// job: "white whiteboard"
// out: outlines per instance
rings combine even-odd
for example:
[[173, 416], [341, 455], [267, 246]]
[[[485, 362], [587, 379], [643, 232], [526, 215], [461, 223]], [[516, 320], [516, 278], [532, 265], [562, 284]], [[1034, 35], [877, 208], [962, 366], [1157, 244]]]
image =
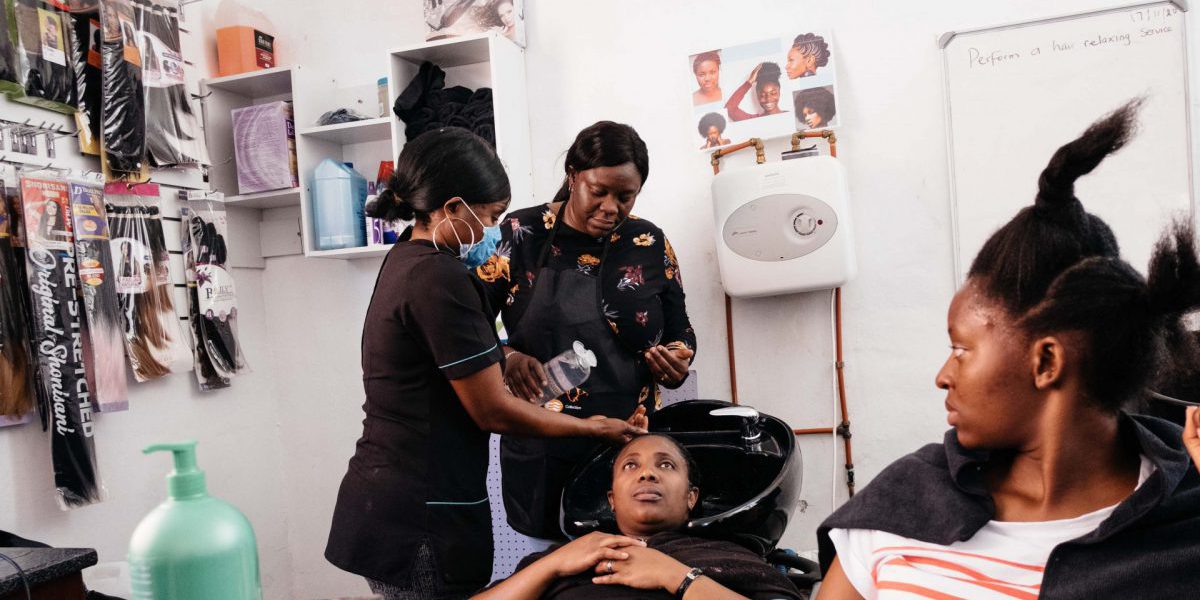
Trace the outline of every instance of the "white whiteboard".
[[1188, 78], [1184, 13], [1173, 3], [1163, 2], [1020, 24], [942, 35], [955, 232], [956, 274], [960, 282], [986, 238], [1036, 197], [1038, 176], [1056, 149], [1077, 137], [1090, 123], [1134, 97], [1144, 94], [1146, 101], [1139, 118], [1140, 130], [1129, 144], [1076, 183], [1076, 193], [1087, 210], [1102, 217], [1115, 231], [1125, 259], [1144, 273], [1155, 242], [1169, 217], [1192, 213], [1192, 163], [1187, 88]]

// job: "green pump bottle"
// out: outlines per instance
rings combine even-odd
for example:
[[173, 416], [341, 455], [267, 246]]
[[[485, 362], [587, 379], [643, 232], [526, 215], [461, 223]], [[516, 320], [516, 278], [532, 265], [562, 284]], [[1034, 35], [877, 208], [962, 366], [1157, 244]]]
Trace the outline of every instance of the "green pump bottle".
[[153, 510], [139, 523], [130, 541], [129, 560], [133, 600], [262, 600], [255, 535], [247, 518], [233, 506], [207, 494], [204, 471], [197, 469], [195, 454], [196, 441], [182, 443], [151, 445], [142, 452], [172, 451], [174, 456], [174, 470], [167, 477], [169, 498]]

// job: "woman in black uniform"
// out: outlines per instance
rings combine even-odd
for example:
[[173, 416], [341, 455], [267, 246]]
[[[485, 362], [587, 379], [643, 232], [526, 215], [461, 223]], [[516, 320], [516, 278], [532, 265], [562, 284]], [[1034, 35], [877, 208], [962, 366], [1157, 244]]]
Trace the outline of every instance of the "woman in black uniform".
[[[599, 360], [586, 382], [545, 407], [581, 417], [627, 415], [640, 405], [650, 414], [658, 405], [658, 384], [674, 389], [685, 381], [697, 342], [687, 315], [679, 266], [673, 249], [660, 227], [630, 214], [649, 172], [647, 147], [633, 127], [603, 120], [581, 131], [566, 154], [564, 182], [551, 203], [511, 212], [501, 225], [501, 239], [494, 256], [475, 271], [485, 285], [492, 309], [501, 311], [509, 337], [504, 377], [510, 389], [521, 398], [537, 399], [545, 376], [540, 365], [581, 341]], [[503, 436], [501, 454], [505, 506], [510, 525], [521, 533], [544, 539], [561, 539], [559, 504], [562, 488], [573, 467], [587, 456], [595, 443], [591, 440], [543, 440], [517, 434]]]
[[426, 133], [405, 146], [373, 216], [388, 219], [416, 219], [411, 240], [395, 244], [382, 265], [366, 318], [362, 340], [365, 401], [364, 431], [339, 490], [326, 556], [334, 565], [367, 578], [372, 589], [388, 600], [464, 597], [488, 583], [492, 564], [491, 522], [486, 483], [489, 432], [539, 436], [593, 437], [619, 443], [643, 431], [645, 416], [636, 412], [629, 422], [618, 419], [579, 419], [545, 410], [506, 393], [500, 365], [503, 356], [483, 288], [461, 261], [508, 206], [510, 190], [506, 174], [494, 151], [484, 140], [466, 130], [449, 128]]

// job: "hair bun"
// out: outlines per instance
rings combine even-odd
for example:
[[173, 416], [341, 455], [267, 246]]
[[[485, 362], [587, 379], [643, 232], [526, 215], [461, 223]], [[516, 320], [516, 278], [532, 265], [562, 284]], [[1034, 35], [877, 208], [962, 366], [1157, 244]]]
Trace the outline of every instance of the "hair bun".
[[415, 215], [413, 207], [389, 188], [385, 188], [379, 193], [375, 202], [365, 207], [366, 214], [371, 217], [390, 221], [401, 220], [412, 220]]

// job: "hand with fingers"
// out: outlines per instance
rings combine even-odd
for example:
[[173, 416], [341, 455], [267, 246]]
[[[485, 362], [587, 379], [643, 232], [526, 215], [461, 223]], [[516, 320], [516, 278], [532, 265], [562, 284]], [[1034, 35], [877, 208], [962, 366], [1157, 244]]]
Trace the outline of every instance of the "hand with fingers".
[[534, 403], [540, 399], [542, 391], [547, 384], [546, 374], [540, 361], [529, 355], [516, 351], [512, 351], [506, 355], [504, 370], [504, 378], [506, 386], [513, 395]]
[[592, 581], [597, 584], [622, 585], [634, 588], [647, 590], [660, 589], [673, 593], [691, 568], [657, 550], [638, 546], [623, 548], [626, 559], [605, 559], [595, 566], [594, 570], [596, 574]]
[[599, 532], [592, 532], [565, 545], [549, 555], [557, 577], [565, 577], [577, 574], [607, 563], [626, 560], [630, 557], [629, 551], [635, 548], [644, 549], [646, 542], [630, 537]]
[[659, 345], [647, 349], [643, 355], [651, 371], [656, 383], [666, 386], [677, 386], [687, 377], [690, 364], [690, 359], [694, 356], [694, 352], [681, 343], [673, 343], [666, 346]]

